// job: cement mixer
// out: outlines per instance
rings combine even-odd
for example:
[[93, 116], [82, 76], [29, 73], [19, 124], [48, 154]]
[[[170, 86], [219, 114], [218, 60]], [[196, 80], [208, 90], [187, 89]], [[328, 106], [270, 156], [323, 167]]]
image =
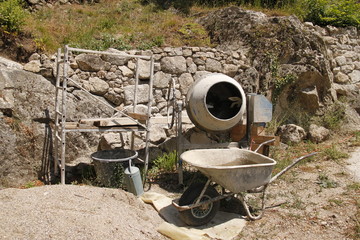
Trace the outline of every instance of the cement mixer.
[[188, 91], [185, 104], [188, 115], [192, 122], [199, 128], [205, 131], [223, 131], [233, 127], [243, 119], [246, 108], [246, 96], [240, 84], [234, 79], [223, 74], [208, 74], [196, 81]]
[[[226, 148], [233, 147], [250, 148], [251, 131], [250, 128], [254, 123], [261, 124], [271, 121], [272, 115], [272, 105], [264, 96], [256, 94], [245, 94], [243, 89], [239, 83], [234, 79], [226, 75], [218, 73], [212, 73], [204, 76], [195, 82], [188, 91], [185, 101], [177, 101], [175, 105], [175, 80], [170, 83], [168, 102], [168, 121], [169, 119], [169, 106], [173, 106], [173, 112], [171, 124], [168, 123], [169, 128], [173, 127], [175, 111], [177, 114], [177, 143], [178, 163], [179, 183], [183, 185], [182, 162], [179, 156], [184, 151], [199, 148]], [[183, 118], [182, 114], [183, 104], [185, 104], [187, 114], [192, 123], [198, 128], [208, 132], [219, 132], [229, 130], [239, 123], [246, 126], [246, 135], [244, 139], [239, 142], [205, 144], [193, 144], [188, 142], [182, 135], [182, 126]]]

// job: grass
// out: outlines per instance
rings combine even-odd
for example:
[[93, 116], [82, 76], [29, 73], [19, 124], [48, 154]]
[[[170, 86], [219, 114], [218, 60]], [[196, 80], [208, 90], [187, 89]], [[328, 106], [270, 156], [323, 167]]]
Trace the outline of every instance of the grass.
[[150, 169], [148, 173], [151, 179], [157, 176], [161, 173], [173, 173], [176, 167], [177, 154], [176, 151], [174, 151], [172, 152], [163, 154], [158, 156], [153, 162], [152, 168]]
[[185, 17], [170, 11], [163, 11], [157, 10], [151, 5], [143, 6], [135, 0], [125, 0], [121, 1], [113, 0], [105, 0], [95, 6], [86, 4], [82, 5], [73, 4], [72, 6], [65, 5], [52, 9], [44, 8], [26, 19], [26, 25], [25, 30], [32, 33], [38, 44], [44, 50], [48, 52], [53, 52], [64, 44], [82, 48], [88, 48], [102, 50], [112, 47], [119, 49], [148, 49], [155, 46], [180, 46], [184, 45], [210, 46], [210, 41], [205, 30], [191, 17]]
[[329, 147], [324, 149], [322, 152], [322, 155], [328, 160], [332, 160], [338, 162], [342, 159], [350, 157], [348, 156], [350, 155], [339, 150], [338, 149], [335, 145], [333, 145]]

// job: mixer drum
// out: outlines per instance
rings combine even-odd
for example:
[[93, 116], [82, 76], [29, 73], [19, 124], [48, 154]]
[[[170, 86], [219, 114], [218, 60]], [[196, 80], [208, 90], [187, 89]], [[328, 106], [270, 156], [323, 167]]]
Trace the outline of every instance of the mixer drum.
[[186, 99], [186, 109], [189, 117], [194, 124], [199, 128], [206, 131], [223, 131], [231, 128], [241, 121], [246, 107], [246, 99], [245, 94], [240, 84], [234, 79], [223, 74], [209, 74], [196, 81], [188, 91]]

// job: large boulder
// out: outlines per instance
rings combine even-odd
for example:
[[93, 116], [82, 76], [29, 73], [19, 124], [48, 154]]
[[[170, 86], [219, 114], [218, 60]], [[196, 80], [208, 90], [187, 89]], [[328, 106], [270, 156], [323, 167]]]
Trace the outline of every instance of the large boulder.
[[308, 136], [309, 140], [315, 143], [320, 143], [326, 140], [330, 135], [330, 131], [324, 127], [316, 125], [317, 124], [311, 124], [309, 128], [309, 131]]
[[[53, 153], [54, 149], [53, 142], [53, 127], [54, 118], [55, 88], [53, 84], [42, 76], [19, 69], [0, 66], [0, 137], [1, 141], [0, 150], [0, 188], [5, 187], [17, 187], [37, 178], [41, 178], [46, 181], [50, 181], [50, 173], [53, 166]], [[109, 108], [99, 107], [97, 103], [85, 93], [76, 89], [73, 93], [68, 93], [67, 110], [67, 121], [75, 121], [81, 118], [90, 117], [111, 116], [113, 111]], [[96, 149], [99, 139], [94, 134], [86, 133], [68, 133], [66, 144], [67, 153], [66, 160], [69, 163], [82, 156], [89, 156]]]
[[306, 137], [306, 133], [304, 129], [301, 127], [294, 124], [286, 124], [288, 125], [283, 125], [278, 128], [276, 134], [276, 135], [280, 136], [281, 142], [286, 143], [298, 143], [302, 141]]
[[[303, 108], [312, 112], [317, 110], [326, 102], [337, 97], [330, 90], [333, 79], [332, 73], [325, 43], [316, 31], [309, 31], [300, 20], [293, 16], [286, 16], [282, 17], [274, 16], [270, 17], [262, 13], [243, 9], [234, 6], [217, 10], [203, 17], [199, 21], [208, 31], [212, 41], [218, 44], [217, 48], [226, 51], [241, 50], [241, 54], [246, 56], [251, 67], [239, 72], [235, 77], [246, 91], [257, 92], [264, 90], [270, 95], [274, 86], [281, 87], [274, 99], [282, 102], [276, 103], [276, 108], [289, 107], [288, 101], [299, 102]], [[218, 65], [215, 61], [207, 60], [206, 69], [216, 70]], [[233, 67], [226, 66], [225, 73], [233, 76], [237, 69]], [[239, 61], [240, 69], [243, 64]], [[344, 61], [340, 57], [337, 61]], [[307, 103], [311, 100], [311, 106]], [[356, 80], [356, 73], [353, 78]]]

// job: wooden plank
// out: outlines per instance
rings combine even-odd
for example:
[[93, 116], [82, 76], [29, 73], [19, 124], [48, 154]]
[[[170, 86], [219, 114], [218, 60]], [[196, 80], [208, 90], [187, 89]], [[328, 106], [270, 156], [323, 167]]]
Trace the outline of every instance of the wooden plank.
[[121, 118], [101, 118], [85, 119], [81, 119], [79, 122], [79, 124], [85, 124], [91, 126], [103, 127], [110, 126], [122, 126], [133, 125], [137, 125], [137, 123], [133, 120], [129, 118], [125, 117]]
[[[167, 124], [168, 122], [167, 117], [165, 116], [154, 116], [156, 117], [151, 117], [150, 120], [152, 124]], [[187, 116], [183, 116], [182, 119], [182, 123], [186, 124], [190, 124], [192, 123], [189, 117]], [[169, 120], [170, 122], [170, 119]]]
[[143, 121], [146, 121], [150, 118], [148, 116], [144, 114], [134, 113], [127, 113], [127, 115], [135, 119]]

